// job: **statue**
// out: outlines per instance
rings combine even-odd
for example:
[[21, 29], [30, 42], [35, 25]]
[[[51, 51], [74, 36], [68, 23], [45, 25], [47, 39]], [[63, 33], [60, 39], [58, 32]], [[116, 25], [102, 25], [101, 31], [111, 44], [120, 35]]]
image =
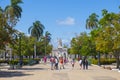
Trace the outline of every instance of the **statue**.
[[62, 48], [62, 40], [60, 39], [58, 39], [58, 47], [61, 48]]

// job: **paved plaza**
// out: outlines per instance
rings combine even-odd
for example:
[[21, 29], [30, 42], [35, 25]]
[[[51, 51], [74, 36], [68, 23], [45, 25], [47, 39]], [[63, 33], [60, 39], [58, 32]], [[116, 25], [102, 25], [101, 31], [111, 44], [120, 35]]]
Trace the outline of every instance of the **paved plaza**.
[[110, 70], [104, 69], [101, 67], [94, 65], [89, 66], [89, 69], [87, 70], [81, 70], [79, 69], [79, 65], [77, 61], [73, 70], [70, 63], [69, 63], [65, 65], [65, 69], [59, 70], [51, 70], [50, 68], [50, 64], [48, 63], [49, 64], [45, 64], [41, 63], [33, 66], [25, 66], [21, 69], [12, 70], [2, 69], [0, 72], [0, 80], [120, 80], [120, 72], [119, 72], [115, 70]]

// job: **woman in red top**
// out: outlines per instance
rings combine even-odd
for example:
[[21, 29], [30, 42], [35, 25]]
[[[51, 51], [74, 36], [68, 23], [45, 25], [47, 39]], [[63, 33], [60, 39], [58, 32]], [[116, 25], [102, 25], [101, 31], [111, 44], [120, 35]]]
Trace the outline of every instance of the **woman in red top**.
[[62, 69], [63, 68], [64, 70], [64, 64], [63, 57], [60, 57], [59, 59], [60, 65], [60, 69]]

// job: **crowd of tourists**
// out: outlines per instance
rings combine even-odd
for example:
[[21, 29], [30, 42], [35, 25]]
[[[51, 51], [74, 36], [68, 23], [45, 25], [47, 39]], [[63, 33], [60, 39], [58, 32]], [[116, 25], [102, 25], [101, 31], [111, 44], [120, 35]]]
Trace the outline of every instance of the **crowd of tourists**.
[[51, 66], [51, 70], [56, 69], [56, 70], [60, 69], [64, 69], [65, 67], [64, 66], [67, 62], [67, 60], [62, 57], [58, 57], [58, 59], [55, 55], [54, 57], [51, 56], [50, 60]]
[[[84, 58], [79, 58], [78, 60], [80, 68], [81, 69], [86, 69], [87, 71], [88, 67], [88, 61], [86, 57], [82, 57]], [[71, 63], [72, 65], [72, 70], [74, 67], [75, 63], [75, 59], [72, 59]]]
[[[87, 58], [83, 57], [84, 58], [79, 58], [78, 60], [74, 59], [75, 58], [67, 60], [69, 59], [67, 58], [65, 58], [61, 56], [62, 57], [50, 56], [49, 59], [51, 67], [51, 71], [52, 70], [65, 69], [65, 64], [69, 62], [71, 65], [73, 70], [76, 62], [77, 61], [78, 61], [80, 68], [80, 69], [84, 69], [82, 70], [86, 69], [87, 71], [88, 67], [88, 62]], [[45, 64], [47, 60], [47, 59], [46, 55], [43, 59], [44, 61]]]

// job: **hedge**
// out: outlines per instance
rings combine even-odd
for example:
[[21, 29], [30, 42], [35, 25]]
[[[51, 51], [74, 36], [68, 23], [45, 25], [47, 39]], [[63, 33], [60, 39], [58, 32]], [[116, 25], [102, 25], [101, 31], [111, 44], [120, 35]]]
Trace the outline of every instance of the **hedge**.
[[[102, 65], [113, 64], [111, 63], [116, 63], [116, 59], [112, 58], [113, 59], [109, 59], [101, 58], [100, 60], [100, 64]], [[93, 64], [98, 64], [98, 60], [96, 59], [92, 59], [91, 62]]]
[[[0, 63], [5, 63], [9, 64], [16, 65], [20, 62], [19, 61], [18, 59], [14, 60], [10, 60], [12, 61], [8, 60], [0, 60]], [[22, 63], [23, 61], [23, 65], [29, 65], [29, 64], [31, 60], [35, 62], [34, 64], [38, 64], [40, 60], [41, 59], [23, 59]]]

